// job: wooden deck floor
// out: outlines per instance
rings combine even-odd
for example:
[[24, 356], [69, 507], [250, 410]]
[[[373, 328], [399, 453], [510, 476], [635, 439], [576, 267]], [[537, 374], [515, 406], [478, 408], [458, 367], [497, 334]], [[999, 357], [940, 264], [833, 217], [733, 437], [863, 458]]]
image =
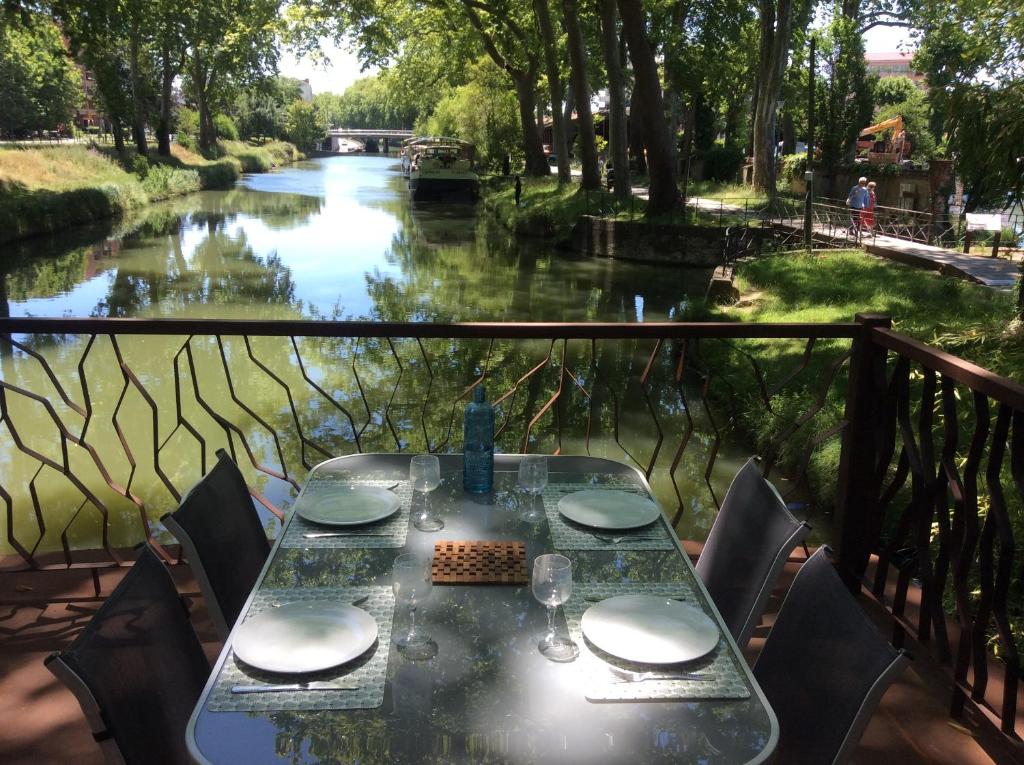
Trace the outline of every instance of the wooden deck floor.
[[[0, 576], [0, 622], [0, 756], [0, 763], [7, 765], [45, 765], [49, 763], [101, 764], [100, 750], [92, 740], [75, 699], [43, 668], [42, 659], [51, 651], [68, 644], [96, 606], [90, 574], [81, 571]], [[947, 715], [948, 685], [944, 688], [943, 673], [919, 655], [912, 668], [888, 691], [864, 736], [853, 760], [857, 765], [895, 765], [915, 763], [934, 765], [965, 765], [1024, 762], [1022, 752], [969, 717], [956, 724]], [[186, 566], [173, 568], [180, 590], [193, 599], [193, 619], [198, 632], [211, 660], [220, 648]], [[769, 625], [797, 564], [790, 564], [764, 623]], [[100, 576], [103, 593], [108, 593], [122, 573], [111, 569]], [[747, 654], [756, 656], [768, 628], [763, 624], [752, 641]], [[864, 606], [875, 619], [885, 618], [869, 600]]]

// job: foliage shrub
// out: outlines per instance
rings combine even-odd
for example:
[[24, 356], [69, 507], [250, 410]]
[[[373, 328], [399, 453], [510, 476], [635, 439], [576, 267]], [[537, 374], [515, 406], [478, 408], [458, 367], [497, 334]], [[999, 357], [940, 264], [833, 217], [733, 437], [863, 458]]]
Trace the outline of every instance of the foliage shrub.
[[231, 117], [225, 114], [216, 114], [213, 119], [215, 132], [218, 138], [232, 140], [239, 140], [239, 132], [237, 127]]
[[202, 186], [200, 175], [196, 169], [184, 169], [169, 167], [165, 165], [155, 165], [150, 169], [142, 184], [144, 190], [151, 200], [156, 201], [201, 190]]
[[132, 171], [140, 180], [144, 180], [147, 178], [149, 171], [149, 164], [146, 158], [140, 155], [135, 155], [132, 161], [131, 166]]
[[192, 152], [199, 152], [198, 138], [193, 135], [185, 133], [178, 133], [175, 138], [176, 143]]
[[786, 183], [789, 183], [796, 179], [802, 178], [806, 170], [807, 164], [807, 156], [805, 152], [796, 154], [784, 155], [782, 158], [782, 171], [780, 180]]
[[697, 157], [704, 160], [704, 179], [714, 181], [729, 182], [737, 180], [744, 157], [744, 153], [742, 147], [718, 144], [705, 152], [699, 152]]

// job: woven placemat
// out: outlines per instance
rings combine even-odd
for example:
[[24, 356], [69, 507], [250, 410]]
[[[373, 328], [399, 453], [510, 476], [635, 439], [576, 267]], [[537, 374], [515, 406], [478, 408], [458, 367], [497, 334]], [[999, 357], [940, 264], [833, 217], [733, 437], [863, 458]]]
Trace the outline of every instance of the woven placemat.
[[[395, 604], [392, 588], [383, 585], [345, 588], [313, 588], [269, 589], [258, 592], [247, 614], [246, 619], [271, 607], [272, 603], [311, 601], [351, 602], [368, 595], [368, 601], [359, 605], [376, 620], [378, 627], [377, 641], [364, 655], [344, 665], [321, 672], [298, 675], [287, 675], [265, 672], [244, 664], [230, 652], [209, 695], [208, 710], [213, 711], [280, 711], [362, 709], [380, 707], [383, 702]], [[331, 690], [272, 692], [245, 694], [232, 694], [230, 688], [235, 685], [281, 684], [315, 680], [326, 681], [342, 679], [360, 687], [353, 691]]]
[[[406, 479], [393, 489], [401, 504], [400, 509], [392, 515], [376, 523], [350, 527], [315, 524], [299, 516], [293, 507], [290, 512], [291, 516], [280, 546], [284, 548], [332, 548], [336, 549], [355, 548], [399, 548], [405, 545], [410, 520], [412, 491], [410, 483]], [[395, 484], [395, 480], [353, 480], [340, 475], [336, 477], [328, 475], [311, 482], [306, 489], [307, 493], [321, 487], [343, 484], [385, 488], [389, 488]], [[307, 539], [304, 533], [341, 532], [344, 536]], [[301, 496], [296, 506], [302, 501]]]
[[524, 584], [528, 582], [525, 544], [521, 542], [483, 541], [456, 541], [442, 540], [435, 543], [432, 564], [432, 582], [438, 584]]
[[682, 671], [708, 674], [712, 680], [650, 680], [628, 683], [618, 682], [608, 669], [608, 664], [630, 671], [664, 671], [666, 666], [636, 663], [613, 657], [585, 640], [580, 625], [583, 613], [595, 603], [591, 600], [627, 594], [649, 594], [679, 599], [698, 607], [703, 605], [689, 582], [667, 583], [575, 583], [571, 598], [563, 607], [571, 638], [580, 648], [580, 656], [577, 662], [583, 680], [586, 699], [597, 701], [616, 701], [694, 699], [744, 699], [750, 697], [750, 689], [744, 672], [726, 640], [722, 638], [711, 654], [682, 666], [672, 665]]
[[[554, 547], [560, 550], [670, 550], [676, 548], [670, 536], [663, 516], [648, 526], [639, 529], [618, 531], [591, 529], [568, 520], [558, 512], [558, 501], [566, 495], [583, 490], [609, 490], [630, 492], [653, 500], [647, 491], [635, 484], [617, 483], [591, 484], [567, 483], [554, 483], [548, 485], [543, 494], [544, 509], [547, 517]], [[622, 537], [618, 543], [609, 540]]]

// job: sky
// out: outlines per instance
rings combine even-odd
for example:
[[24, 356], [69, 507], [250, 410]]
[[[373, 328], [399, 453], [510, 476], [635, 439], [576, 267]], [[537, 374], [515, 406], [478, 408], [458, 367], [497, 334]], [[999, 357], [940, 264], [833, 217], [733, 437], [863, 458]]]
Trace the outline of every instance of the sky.
[[328, 92], [340, 94], [357, 79], [371, 75], [376, 69], [361, 72], [357, 57], [342, 48], [337, 47], [331, 40], [321, 39], [321, 49], [331, 62], [328, 67], [315, 63], [308, 57], [298, 61], [291, 53], [284, 52], [280, 64], [281, 75], [309, 80], [314, 94]]
[[[282, 74], [299, 79], [308, 79], [314, 93], [332, 92], [340, 94], [357, 79], [371, 75], [376, 69], [361, 72], [359, 62], [355, 56], [342, 48], [337, 47], [331, 40], [321, 40], [321, 48], [330, 60], [330, 66], [325, 66], [315, 63], [309, 57], [299, 60], [287, 52], [283, 55], [280, 68]], [[907, 37], [907, 30], [883, 27], [876, 27], [868, 32], [865, 37], [866, 52], [888, 52], [902, 49], [907, 46], [901, 44]]]

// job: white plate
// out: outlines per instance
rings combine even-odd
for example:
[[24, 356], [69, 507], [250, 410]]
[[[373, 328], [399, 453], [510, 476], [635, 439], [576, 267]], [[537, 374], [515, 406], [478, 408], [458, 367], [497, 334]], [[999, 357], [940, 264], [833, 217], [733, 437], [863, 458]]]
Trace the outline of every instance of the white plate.
[[319, 524], [338, 526], [357, 525], [369, 523], [388, 517], [398, 510], [401, 504], [399, 498], [391, 491], [383, 488], [338, 486], [337, 487], [319, 488], [313, 493], [303, 495], [296, 509], [297, 514], [309, 521]]
[[577, 523], [600, 529], [614, 530], [638, 528], [649, 524], [661, 517], [661, 511], [657, 504], [645, 497], [629, 492], [614, 490], [584, 490], [563, 496], [558, 502], [558, 510], [565, 517]]
[[348, 604], [326, 601], [302, 601], [267, 609], [244, 622], [238, 629], [232, 639], [232, 648], [238, 658], [255, 668], [278, 673], [303, 673], [323, 670], [343, 664], [361, 655], [375, 643], [378, 631], [376, 620], [367, 612]]
[[609, 598], [589, 608], [581, 618], [581, 630], [588, 640], [605, 652], [620, 658], [635, 662], [655, 664], [671, 664], [691, 661], [701, 657], [713, 650], [719, 641], [720, 633], [716, 623], [697, 607], [661, 596], [643, 595], [623, 595]]

